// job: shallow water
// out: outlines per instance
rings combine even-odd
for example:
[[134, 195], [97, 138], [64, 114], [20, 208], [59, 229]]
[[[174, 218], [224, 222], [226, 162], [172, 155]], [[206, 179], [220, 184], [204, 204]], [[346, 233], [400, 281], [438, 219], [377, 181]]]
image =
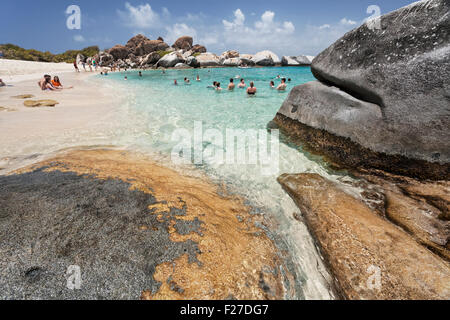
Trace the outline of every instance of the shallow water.
[[[118, 144], [160, 155], [166, 161], [170, 162], [172, 149], [180, 143], [179, 139], [172, 140], [174, 131], [184, 128], [190, 136], [193, 148], [195, 131], [201, 122], [203, 134], [209, 129], [215, 129], [223, 135], [224, 143], [220, 141], [203, 141], [202, 148], [213, 147], [215, 151], [223, 152], [223, 160], [230, 151], [226, 138], [227, 129], [254, 129], [266, 131], [267, 125], [274, 117], [289, 92], [279, 92], [270, 88], [269, 84], [272, 79], [277, 85], [281, 82], [276, 76], [291, 78], [288, 88], [315, 80], [308, 66], [298, 68], [262, 68], [246, 69], [228, 68], [189, 70], [168, 70], [164, 73], [159, 70], [144, 71], [141, 78], [135, 71], [110, 74], [107, 81], [126, 89], [129, 95], [127, 103], [123, 110], [123, 132], [116, 135]], [[311, 156], [299, 149], [280, 143], [278, 156], [270, 159], [272, 171], [266, 172], [258, 159], [257, 165], [237, 163], [230, 164], [210, 163], [207, 156], [202, 163], [196, 163], [197, 168], [205, 172], [217, 183], [225, 184], [229, 191], [237, 193], [245, 197], [256, 211], [266, 214], [278, 225], [277, 230], [271, 230], [283, 247], [288, 249], [292, 257], [294, 268], [300, 281], [301, 289], [297, 296], [288, 298], [328, 299], [333, 297], [328, 288], [328, 275], [323, 266], [306, 226], [294, 219], [293, 214], [300, 212], [291, 199], [281, 188], [276, 179], [281, 173], [315, 172], [334, 180], [340, 177], [330, 173], [318, 157]], [[243, 89], [225, 90], [230, 80], [239, 75], [248, 83], [253, 80], [258, 90], [256, 97], [248, 97]], [[224, 90], [220, 93], [206, 87], [219, 80]], [[244, 152], [250, 148], [237, 147], [237, 153]], [[185, 76], [191, 80], [190, 86], [183, 83]], [[274, 164], [275, 158], [279, 161], [279, 168]], [[178, 87], [173, 84], [174, 78], [178, 80]], [[201, 82], [195, 81], [196, 75], [200, 76]], [[267, 146], [270, 151], [270, 144], [272, 140], [268, 139]], [[192, 149], [192, 161], [196, 151]]]

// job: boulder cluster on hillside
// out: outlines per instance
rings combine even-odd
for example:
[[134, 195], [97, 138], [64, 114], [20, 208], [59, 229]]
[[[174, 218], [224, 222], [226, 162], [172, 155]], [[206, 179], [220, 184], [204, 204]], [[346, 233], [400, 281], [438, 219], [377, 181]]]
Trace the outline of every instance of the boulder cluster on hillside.
[[285, 56], [281, 59], [274, 53], [270, 51], [262, 51], [255, 54], [241, 54], [235, 50], [226, 51], [219, 56], [213, 53], [208, 52], [205, 46], [198, 44], [193, 45], [193, 38], [189, 36], [183, 36], [176, 40], [174, 44], [170, 46], [160, 37], [156, 40], [152, 40], [141, 34], [139, 34], [130, 39], [126, 45], [117, 45], [108, 50], [99, 52], [98, 54], [92, 57], [86, 57], [80, 54], [77, 58], [77, 62], [84, 62], [89, 63], [94, 60], [102, 67], [108, 67], [115, 66], [123, 68], [156, 68], [160, 67], [165, 68], [191, 68], [210, 67], [267, 66], [307, 66], [311, 65], [313, 57], [305, 56]]

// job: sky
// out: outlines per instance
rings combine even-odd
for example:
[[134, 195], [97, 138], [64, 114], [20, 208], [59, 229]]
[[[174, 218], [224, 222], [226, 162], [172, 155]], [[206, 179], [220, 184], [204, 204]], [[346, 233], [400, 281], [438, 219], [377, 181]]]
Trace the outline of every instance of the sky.
[[[382, 15], [414, 2], [410, 0], [252, 0], [198, 1], [139, 0], [34, 0], [3, 0], [0, 13], [0, 43], [12, 43], [25, 48], [60, 53], [70, 49], [79, 49], [96, 44], [103, 50], [118, 44], [125, 44], [132, 36], [141, 33], [152, 39], [157, 39], [160, 35], [170, 46], [181, 35], [191, 35], [194, 39], [194, 44], [198, 43], [206, 46], [209, 51], [219, 54], [228, 49], [251, 54], [268, 49], [279, 55], [316, 55], [333, 43], [347, 32], [359, 26], [377, 11], [368, 11], [369, 6], [377, 6]], [[68, 29], [67, 20], [72, 16], [65, 12], [71, 4], [79, 7], [81, 20], [80, 29]]]

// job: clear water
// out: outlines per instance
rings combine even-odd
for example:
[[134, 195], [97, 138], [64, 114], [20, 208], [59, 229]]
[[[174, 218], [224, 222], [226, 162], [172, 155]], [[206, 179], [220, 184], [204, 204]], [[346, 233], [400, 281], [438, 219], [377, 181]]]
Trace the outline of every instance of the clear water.
[[[288, 84], [288, 89], [300, 84], [315, 80], [308, 66], [297, 68], [262, 68], [246, 69], [228, 68], [189, 70], [168, 70], [164, 73], [159, 70], [144, 71], [141, 78], [136, 71], [116, 73], [100, 79], [126, 90], [128, 97], [121, 111], [122, 129], [116, 129], [114, 143], [158, 155], [163, 159], [170, 160], [170, 153], [177, 142], [172, 140], [172, 134], [177, 129], [183, 128], [192, 133], [196, 122], [201, 121], [204, 129], [218, 129], [225, 135], [226, 129], [266, 129], [269, 122], [273, 119], [289, 92], [279, 92], [268, 86], [272, 79], [277, 86], [280, 82], [276, 75], [293, 79]], [[314, 172], [333, 180], [340, 178], [327, 171], [320, 159], [312, 157], [300, 150], [281, 143], [279, 155], [279, 174], [263, 175], [259, 166], [251, 165], [215, 165], [201, 164], [196, 167], [208, 174], [214, 181], [226, 184], [230, 190], [244, 196], [255, 210], [268, 215], [277, 225], [276, 230], [272, 230], [291, 254], [301, 289], [297, 296], [287, 298], [327, 299], [333, 298], [328, 286], [329, 276], [322, 263], [306, 226], [293, 218], [293, 214], [300, 211], [277, 182], [278, 175], [282, 173], [291, 173]], [[253, 80], [258, 90], [256, 97], [248, 97], [243, 89], [225, 90], [230, 80], [238, 75], [245, 79], [247, 85]], [[206, 87], [218, 80], [224, 90], [219, 93]], [[191, 85], [185, 85], [183, 79], [190, 78]], [[178, 80], [178, 87], [173, 84], [174, 78]], [[199, 74], [201, 82], [194, 81]], [[229, 151], [224, 145], [223, 150], [225, 154]], [[240, 80], [235, 79], [236, 86]], [[123, 80], [126, 75], [128, 80]]]

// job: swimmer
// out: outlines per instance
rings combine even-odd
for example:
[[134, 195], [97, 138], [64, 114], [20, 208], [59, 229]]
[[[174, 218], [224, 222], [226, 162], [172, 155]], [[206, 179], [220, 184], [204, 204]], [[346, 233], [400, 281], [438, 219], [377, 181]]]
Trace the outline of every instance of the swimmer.
[[186, 84], [191, 84], [189, 79], [188, 78], [184, 78], [185, 85]]
[[278, 91], [285, 91], [287, 87], [286, 80], [286, 78], [283, 78], [281, 81], [281, 83], [277, 88]]
[[174, 84], [175, 86], [179, 84], [178, 83], [176, 79], [174, 79]]
[[228, 90], [229, 90], [231, 91], [235, 89], [234, 78], [233, 80], [231, 77], [230, 82], [228, 86]]
[[128, 80], [127, 76], [125, 76], [124, 79], [126, 82]]
[[246, 88], [245, 79], [241, 79], [241, 80], [238, 86], [240, 88]]
[[256, 95], [257, 89], [254, 85], [254, 82], [250, 82], [250, 86], [247, 90], [247, 94], [250, 95]]
[[217, 84], [216, 82], [216, 91], [220, 92], [221, 90], [222, 92], [222, 89], [220, 85], [221, 85], [219, 81]]
[[202, 81], [201, 80], [199, 76], [200, 75], [197, 75], [196, 80], [198, 82]]
[[275, 88], [275, 84], [274, 81], [272, 81], [270, 82], [270, 86], [273, 90]]
[[139, 77], [142, 77], [142, 73], [143, 72], [139, 71]]
[[212, 87], [211, 85], [206, 88], [212, 89], [211, 88], [215, 89], [217, 87], [217, 83], [218, 82], [214, 81]]

